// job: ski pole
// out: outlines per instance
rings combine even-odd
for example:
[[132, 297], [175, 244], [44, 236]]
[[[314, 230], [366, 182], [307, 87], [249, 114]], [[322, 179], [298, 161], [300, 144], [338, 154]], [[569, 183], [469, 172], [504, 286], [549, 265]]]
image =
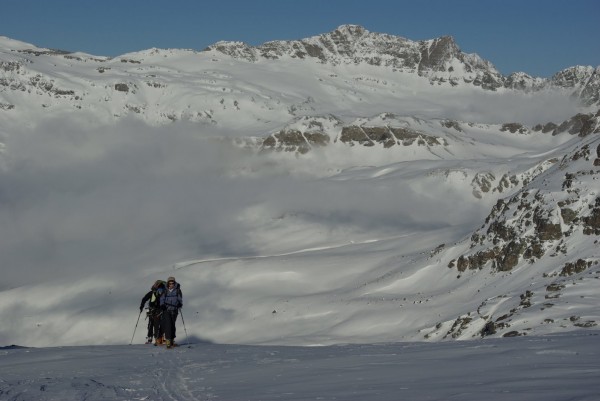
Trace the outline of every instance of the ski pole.
[[180, 311], [183, 325], [185, 334], [186, 335], [185, 344], [188, 345], [188, 336], [183, 315], [181, 308], [178, 310]]
[[142, 310], [140, 310], [134, 330], [132, 337], [132, 338], [129, 345], [131, 345], [133, 341], [134, 335], [135, 337], [135, 332], [139, 323], [139, 320], [141, 316]]

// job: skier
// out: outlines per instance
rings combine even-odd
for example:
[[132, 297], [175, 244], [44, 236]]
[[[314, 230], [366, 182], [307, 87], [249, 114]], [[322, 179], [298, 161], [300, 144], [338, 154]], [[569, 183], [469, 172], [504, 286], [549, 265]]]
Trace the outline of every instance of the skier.
[[167, 348], [175, 346], [174, 341], [176, 334], [176, 321], [179, 309], [182, 307], [182, 294], [179, 283], [177, 283], [174, 277], [169, 277], [167, 281], [167, 287], [160, 298], [160, 306], [162, 310], [162, 322]]
[[165, 282], [161, 280], [157, 280], [152, 286], [150, 291], [143, 297], [140, 306], [140, 312], [142, 311], [147, 301], [148, 303], [148, 313], [147, 311], [148, 324], [147, 339], [146, 344], [151, 344], [154, 336], [155, 341], [155, 345], [161, 345], [163, 342], [163, 333], [161, 321], [162, 319], [162, 311], [160, 307], [160, 298], [165, 290]]

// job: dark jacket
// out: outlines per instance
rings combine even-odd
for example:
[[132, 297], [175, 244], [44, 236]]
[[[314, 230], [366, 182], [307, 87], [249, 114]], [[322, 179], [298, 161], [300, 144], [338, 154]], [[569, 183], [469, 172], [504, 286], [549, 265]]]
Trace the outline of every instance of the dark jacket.
[[143, 297], [140, 306], [140, 311], [142, 310], [145, 304], [149, 301], [148, 305], [150, 309], [154, 309], [160, 307], [160, 298], [165, 290], [165, 286], [163, 281], [158, 280], [152, 287], [150, 291]]
[[160, 306], [165, 309], [171, 311], [175, 311], [183, 306], [182, 298], [182, 294], [179, 283], [175, 283], [175, 286], [170, 290], [167, 288], [162, 294], [160, 298]]

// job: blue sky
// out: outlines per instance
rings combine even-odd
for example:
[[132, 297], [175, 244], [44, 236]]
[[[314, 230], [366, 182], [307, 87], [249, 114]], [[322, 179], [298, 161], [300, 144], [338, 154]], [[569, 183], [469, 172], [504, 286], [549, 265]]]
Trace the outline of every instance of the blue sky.
[[373, 32], [389, 33], [413, 40], [430, 39], [444, 35], [452, 35], [463, 52], [476, 53], [490, 61], [505, 75], [515, 71], [523, 71], [536, 76], [549, 76], [567, 67], [575, 65], [600, 65], [600, 0], [412, 0], [197, 0], [1, 0], [0, 35], [31, 43], [38, 46], [74, 51], [82, 51], [101, 56], [113, 56], [154, 47], [163, 48], [184, 48], [200, 50], [219, 40], [235, 40], [257, 45], [267, 41], [300, 39], [331, 31], [341, 24], [358, 24]]

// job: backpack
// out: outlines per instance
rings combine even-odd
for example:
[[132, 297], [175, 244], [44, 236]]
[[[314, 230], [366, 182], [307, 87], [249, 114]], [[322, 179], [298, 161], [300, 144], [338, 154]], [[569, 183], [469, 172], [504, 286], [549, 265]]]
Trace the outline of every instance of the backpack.
[[151, 297], [149, 301], [149, 308], [153, 309], [154, 308], [159, 308], [160, 304], [160, 297], [165, 290], [166, 286], [165, 282], [161, 280], [157, 280], [154, 284], [151, 289], [152, 293]]

